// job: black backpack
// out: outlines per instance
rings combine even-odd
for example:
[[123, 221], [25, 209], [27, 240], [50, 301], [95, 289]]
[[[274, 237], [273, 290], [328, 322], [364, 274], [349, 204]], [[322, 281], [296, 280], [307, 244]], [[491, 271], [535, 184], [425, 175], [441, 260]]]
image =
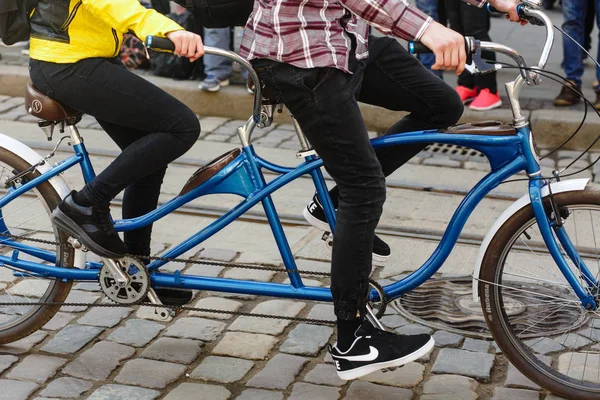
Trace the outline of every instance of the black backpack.
[[29, 40], [30, 32], [29, 16], [40, 0], [0, 0], [0, 39], [7, 45], [11, 45], [21, 41]]
[[254, 0], [174, 0], [174, 1], [190, 10], [197, 22], [207, 28], [222, 28], [238, 26], [244, 26], [253, 10]]

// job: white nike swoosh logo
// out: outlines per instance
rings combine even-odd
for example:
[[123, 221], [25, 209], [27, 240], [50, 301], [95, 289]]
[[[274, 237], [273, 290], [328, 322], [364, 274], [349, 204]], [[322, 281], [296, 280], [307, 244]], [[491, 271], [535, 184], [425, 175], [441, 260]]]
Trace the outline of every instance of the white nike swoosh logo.
[[344, 359], [348, 361], [363, 361], [361, 362], [371, 361], [375, 360], [378, 357], [379, 353], [377, 349], [369, 345], [370, 351], [368, 354], [366, 354], [358, 356], [344, 356], [336, 355], [335, 358], [339, 358]]

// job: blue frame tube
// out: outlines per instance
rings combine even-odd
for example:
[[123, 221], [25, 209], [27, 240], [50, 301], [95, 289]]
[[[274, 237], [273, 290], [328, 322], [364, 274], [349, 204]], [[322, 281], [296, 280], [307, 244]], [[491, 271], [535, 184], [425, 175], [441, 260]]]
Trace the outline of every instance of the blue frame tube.
[[562, 246], [571, 260], [580, 270], [588, 284], [595, 286], [595, 278], [591, 272], [588, 268], [584, 261], [580, 256], [572, 242], [563, 227], [558, 228], [554, 226], [554, 231]]
[[81, 161], [83, 156], [79, 155], [75, 155], [70, 157], [63, 162], [18, 188], [10, 192], [0, 199], [0, 208], [4, 207], [16, 198], [21, 195], [56, 176], [77, 164]]

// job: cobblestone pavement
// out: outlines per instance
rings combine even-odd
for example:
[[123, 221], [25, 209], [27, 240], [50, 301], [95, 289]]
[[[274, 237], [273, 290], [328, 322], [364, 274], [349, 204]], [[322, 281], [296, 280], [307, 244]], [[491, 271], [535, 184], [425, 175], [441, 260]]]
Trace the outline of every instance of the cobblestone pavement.
[[[376, 372], [352, 383], [338, 379], [324, 346], [334, 340], [333, 327], [286, 321], [185, 311], [170, 322], [157, 321], [151, 310], [141, 307], [111, 308], [63, 307], [58, 314], [39, 331], [20, 341], [0, 347], [0, 400], [68, 398], [107, 399], [204, 399], [208, 400], [331, 399], [537, 399], [556, 400], [520, 374], [490, 341], [421, 326], [390, 311], [381, 321], [390, 328], [404, 333], [433, 332], [437, 345], [432, 354], [392, 372]], [[263, 224], [244, 223], [225, 239], [212, 240], [186, 257], [247, 263], [258, 262], [281, 265], [274, 249], [266, 244], [270, 229]], [[333, 320], [332, 308], [329, 304], [203, 292], [196, 292], [192, 306]], [[414, 160], [412, 166], [420, 171], [422, 179], [427, 179], [425, 171], [435, 170], [435, 178], [461, 169], [461, 176], [484, 174], [483, 157], [458, 150], [433, 147]], [[286, 232], [300, 269], [328, 271], [330, 253], [320, 245], [320, 232], [306, 226], [286, 227]], [[203, 265], [179, 265], [167, 266], [191, 274], [280, 282], [285, 282], [286, 275], [271, 271], [251, 271]], [[201, 119], [203, 130], [200, 147], [209, 148], [212, 142], [237, 143], [233, 132], [240, 122], [206, 116]], [[23, 110], [23, 98], [0, 98], [0, 132], [11, 134], [7, 129], [31, 126], [33, 121]], [[291, 126], [276, 125], [271, 128], [257, 132], [255, 144], [266, 148], [296, 150]], [[171, 232], [184, 233], [186, 227], [204, 223], [207, 219], [186, 217], [180, 224], [174, 223], [168, 228], [155, 229], [154, 253], [159, 254], [174, 244]], [[100, 303], [105, 301], [97, 284], [76, 283], [67, 301]], [[399, 266], [390, 261], [390, 265], [376, 269], [374, 277], [383, 283], [396, 279], [408, 270], [405, 265]], [[575, 157], [574, 152], [559, 152], [545, 161], [545, 168], [559, 168]], [[485, 212], [493, 217], [509, 203], [501, 200], [490, 200]], [[88, 133], [99, 128], [93, 119], [85, 117], [79, 126]], [[311, 285], [328, 286], [328, 280], [311, 277]], [[457, 261], [448, 260], [449, 266], [465, 264], [460, 253]], [[426, 224], [426, 215], [417, 215], [419, 227]], [[445, 201], [450, 203], [461, 197], [446, 195]], [[485, 228], [474, 226], [467, 229], [476, 233]], [[0, 274], [0, 283], [13, 275]], [[420, 190], [418, 197], [422, 202], [427, 194]], [[387, 198], [394, 205], [396, 191]], [[408, 202], [408, 191], [403, 191], [403, 202]], [[442, 223], [436, 214], [434, 223]], [[586, 156], [581, 165], [591, 160]]]

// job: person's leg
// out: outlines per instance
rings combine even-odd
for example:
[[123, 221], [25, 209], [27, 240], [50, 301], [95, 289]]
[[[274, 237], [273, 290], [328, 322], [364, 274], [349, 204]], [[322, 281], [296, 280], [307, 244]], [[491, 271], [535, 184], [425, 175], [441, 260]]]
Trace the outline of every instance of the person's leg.
[[[564, 21], [562, 27], [565, 32], [578, 43], [583, 46], [584, 42], [584, 26], [585, 16], [587, 9], [588, 0], [563, 0], [562, 10], [563, 10]], [[566, 77], [576, 89], [580, 89], [584, 72], [583, 57], [583, 52], [580, 47], [569, 38], [563, 34], [563, 66]], [[554, 101], [554, 105], [559, 106], [570, 106], [576, 104], [581, 100], [575, 91], [571, 90], [568, 86], [563, 86], [559, 94]]]
[[[95, 59], [87, 59], [74, 64], [63, 65], [33, 61], [31, 75], [33, 83], [37, 88], [51, 97], [63, 103], [111, 124], [121, 126], [124, 131], [130, 129], [134, 135], [137, 131], [146, 133], [131, 144], [103, 171], [80, 191], [74, 195], [74, 200], [80, 207], [107, 207], [111, 199], [128, 186], [144, 177], [164, 169], [166, 165], [184, 153], [195, 143], [200, 131], [199, 121], [193, 112], [185, 105], [144, 79], [126, 70], [117, 60]], [[115, 254], [115, 251], [107, 251], [106, 255]], [[106, 230], [108, 236], [115, 232]], [[112, 246], [121, 247], [112, 241]]]
[[[569, 35], [578, 43], [583, 45], [584, 41], [584, 28], [585, 14], [587, 10], [587, 0], [563, 0], [563, 10], [564, 20], [562, 28]], [[567, 37], [563, 35], [563, 51], [564, 69], [567, 79], [571, 80], [577, 87], [581, 87], [581, 81], [584, 71], [582, 56], [583, 53], [580, 48]]]
[[[358, 101], [396, 111], [406, 111], [411, 112], [388, 129], [384, 135], [431, 129], [446, 128], [456, 123], [462, 115], [464, 108], [459, 95], [448, 85], [431, 74], [394, 39], [370, 37], [369, 45], [370, 53]], [[376, 154], [381, 164], [384, 175], [388, 176], [427, 146], [423, 144], [388, 147], [376, 149]], [[338, 196], [337, 188], [333, 188], [330, 192], [335, 206]]]
[[[465, 26], [464, 25], [465, 21], [464, 20], [462, 4], [462, 0], [445, 0], [446, 14], [450, 28], [455, 31], [464, 35]], [[458, 77], [456, 90], [459, 94], [463, 103], [468, 104], [477, 96], [477, 87], [473, 76], [465, 71]]]
[[[592, 45], [592, 32], [594, 28], [594, 24], [596, 19], [596, 13], [595, 0], [588, 0], [588, 2], [585, 20], [584, 35], [584, 47], [588, 52], [591, 51]], [[584, 59], [588, 56], [584, 53]]]
[[[207, 76], [204, 81], [200, 84], [200, 89], [211, 91], [218, 91], [220, 87], [228, 85], [232, 70], [232, 61], [226, 58], [208, 54], [203, 56], [204, 64], [204, 71]], [[204, 28], [204, 46], [214, 47], [226, 50], [230, 50], [231, 38], [231, 28]]]
[[[122, 206], [122, 215], [124, 219], [136, 218], [155, 210], [157, 206], [160, 194], [160, 190], [167, 167], [166, 166], [148, 175], [142, 177], [128, 186], [124, 192]], [[129, 253], [140, 256], [150, 256], [152, 224], [148, 226], [134, 230], [124, 232], [123, 237]], [[124, 150], [146, 134], [145, 133], [102, 120], [98, 120], [98, 122], [104, 130], [122, 150]]]

